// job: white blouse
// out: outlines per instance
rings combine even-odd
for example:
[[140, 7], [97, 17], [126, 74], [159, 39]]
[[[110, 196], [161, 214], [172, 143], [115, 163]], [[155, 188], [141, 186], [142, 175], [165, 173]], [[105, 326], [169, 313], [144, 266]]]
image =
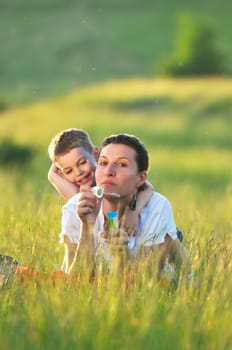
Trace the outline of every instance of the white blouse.
[[[174, 241], [177, 237], [177, 232], [176, 225], [174, 220], [171, 206], [169, 200], [163, 195], [157, 192], [153, 192], [152, 196], [146, 206], [142, 210], [139, 216], [139, 223], [137, 235], [133, 237], [129, 237], [128, 249], [135, 255], [141, 246], [148, 247], [163, 243], [167, 233]], [[72, 243], [78, 243], [80, 238], [80, 220], [77, 214], [77, 204], [80, 194], [76, 194], [63, 206], [62, 213], [62, 230], [60, 234], [60, 242], [64, 243], [64, 236], [66, 235]], [[99, 233], [103, 231], [104, 221], [104, 217], [101, 208], [94, 226], [94, 234], [96, 247], [104, 241], [99, 237]]]

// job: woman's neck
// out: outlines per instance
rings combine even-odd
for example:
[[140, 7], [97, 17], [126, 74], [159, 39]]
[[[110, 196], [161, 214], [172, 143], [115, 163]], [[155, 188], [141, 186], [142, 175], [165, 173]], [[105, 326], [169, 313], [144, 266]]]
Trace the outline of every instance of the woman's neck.
[[117, 199], [111, 200], [113, 199], [109, 200], [106, 198], [104, 198], [103, 203], [103, 212], [105, 216], [106, 216], [109, 211], [117, 211], [120, 218], [124, 214], [125, 208], [128, 207], [128, 201], [122, 201], [122, 199], [118, 200]]

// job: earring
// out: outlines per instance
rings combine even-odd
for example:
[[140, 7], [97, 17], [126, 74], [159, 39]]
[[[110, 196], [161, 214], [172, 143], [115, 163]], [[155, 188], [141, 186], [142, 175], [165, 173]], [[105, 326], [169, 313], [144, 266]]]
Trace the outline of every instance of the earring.
[[137, 194], [134, 194], [132, 197], [132, 199], [129, 205], [129, 208], [133, 211], [137, 210], [136, 209], [137, 198]]

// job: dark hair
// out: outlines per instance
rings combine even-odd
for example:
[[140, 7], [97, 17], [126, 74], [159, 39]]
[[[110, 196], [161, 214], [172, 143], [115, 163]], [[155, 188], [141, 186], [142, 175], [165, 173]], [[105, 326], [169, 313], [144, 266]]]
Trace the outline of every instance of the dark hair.
[[138, 170], [139, 172], [143, 171], [147, 171], [149, 166], [149, 162], [148, 153], [144, 145], [140, 140], [140, 139], [133, 135], [125, 134], [118, 134], [116, 135], [112, 135], [104, 139], [101, 146], [101, 149], [106, 146], [110, 144], [123, 144], [128, 146], [134, 149], [136, 153], [136, 161], [138, 166]]

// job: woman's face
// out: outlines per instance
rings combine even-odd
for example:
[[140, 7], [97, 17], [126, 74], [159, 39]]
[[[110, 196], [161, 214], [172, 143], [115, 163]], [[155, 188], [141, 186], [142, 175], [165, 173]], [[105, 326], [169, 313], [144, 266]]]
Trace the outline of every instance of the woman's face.
[[97, 167], [95, 172], [96, 184], [101, 187], [107, 192], [114, 192], [119, 193], [121, 197], [130, 196], [135, 193], [136, 189], [144, 183], [146, 179], [146, 172], [142, 172], [138, 173], [138, 167], [135, 159], [136, 153], [134, 149], [126, 145], [122, 144], [109, 144], [103, 148], [101, 152], [98, 160]]
[[90, 153], [81, 147], [76, 147], [71, 150], [67, 153], [63, 155], [57, 157], [56, 165], [61, 176], [70, 182], [79, 186], [84, 185], [88, 185], [93, 186], [95, 182], [95, 174], [94, 174], [96, 166], [96, 161], [94, 153]]

